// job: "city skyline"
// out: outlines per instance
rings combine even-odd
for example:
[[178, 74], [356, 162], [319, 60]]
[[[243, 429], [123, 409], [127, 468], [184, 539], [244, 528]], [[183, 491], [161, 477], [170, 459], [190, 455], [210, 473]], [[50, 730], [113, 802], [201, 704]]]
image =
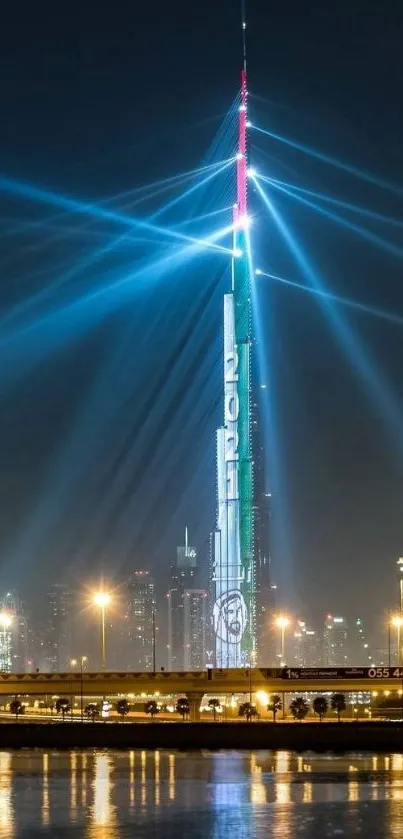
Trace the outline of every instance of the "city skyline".
[[263, 0], [94, 4], [8, 4], [2, 19], [0, 59], [0, 723], [0, 835], [12, 839], [22, 833], [117, 839], [121, 835], [174, 837], [298, 836], [320, 839], [325, 835], [398, 836], [402, 823], [403, 633], [403, 326], [402, 5], [291, 0], [275, 5]]
[[[199, 588], [202, 570], [197, 564], [197, 549], [189, 544], [186, 529], [184, 545], [178, 547], [171, 568], [171, 589], [160, 599], [156, 596], [154, 578], [148, 570], [134, 569], [130, 576], [115, 586], [103, 578], [95, 589], [85, 584], [75, 589], [65, 584], [51, 583], [45, 597], [45, 611], [33, 611], [30, 603], [21, 600], [16, 590], [0, 595], [0, 672], [73, 672], [84, 655], [87, 670], [99, 670], [102, 666], [100, 655], [99, 592], [106, 592], [106, 668], [134, 672], [197, 670], [220, 666], [214, 654], [214, 629], [213, 622], [214, 580], [208, 588]], [[324, 613], [320, 621], [308, 621], [305, 615], [278, 606], [266, 612], [266, 641], [257, 647], [257, 667], [294, 667], [393, 666], [399, 663], [398, 649], [403, 647], [403, 613], [392, 601], [384, 611], [382, 623], [367, 623], [355, 613], [348, 615]], [[394, 594], [399, 598], [401, 557], [390, 570], [391, 577], [397, 566], [398, 575]]]
[[[96, 73], [83, 76], [91, 108], [80, 152], [85, 163], [79, 168], [73, 120], [54, 144], [46, 115], [49, 101], [54, 103], [55, 123], [63, 121], [76, 68], [68, 81], [45, 50], [44, 65], [33, 62], [32, 97], [36, 129], [26, 132], [19, 71], [13, 74], [16, 95], [5, 92], [5, 115], [13, 140], [1, 138], [5, 176], [2, 182], [4, 316], [1, 425], [3, 502], [0, 535], [0, 590], [16, 590], [37, 609], [49, 581], [68, 586], [94, 572], [114, 582], [127, 577], [135, 566], [154, 574], [158, 599], [166, 593], [171, 558], [186, 521], [207, 573], [209, 558], [208, 534], [215, 522], [214, 430], [222, 425], [222, 298], [229, 286], [231, 232], [221, 250], [205, 249], [194, 263], [179, 262], [165, 275], [158, 260], [177, 258], [180, 236], [204, 237], [231, 221], [239, 102], [236, 97], [240, 50], [239, 20], [211, 8], [219, 35], [207, 63], [203, 20], [185, 70], [172, 68], [174, 86], [166, 102], [159, 92], [150, 55], [144, 54], [150, 112], [137, 119], [121, 65], [111, 68], [112, 93], [100, 109]], [[315, 17], [313, 29], [302, 23], [307, 48], [302, 49], [299, 29], [279, 10], [271, 22], [269, 43], [283, 43], [285, 30], [295, 59], [291, 65], [274, 49], [266, 50], [267, 12], [259, 0], [250, 9], [250, 162], [262, 179], [248, 182], [254, 261], [262, 272], [252, 287], [257, 296], [256, 355], [261, 369], [265, 445], [263, 454], [270, 492], [270, 550], [260, 559], [277, 586], [277, 604], [313, 626], [324, 611], [354, 617], [356, 611], [381, 626], [383, 609], [396, 600], [393, 581], [380, 570], [403, 551], [400, 518], [402, 475], [399, 440], [401, 352], [398, 322], [368, 312], [400, 311], [399, 244], [395, 236], [400, 216], [397, 116], [389, 110], [394, 80], [381, 85], [386, 114], [382, 135], [362, 83], [374, 72], [370, 65], [362, 78], [354, 63], [353, 43], [345, 32], [346, 66], [339, 68], [325, 95], [317, 78], [315, 55], [331, 67], [334, 51]], [[263, 205], [259, 190], [266, 190], [315, 269], [311, 273], [332, 293], [367, 306], [367, 312], [339, 307], [331, 325], [312, 296], [291, 288], [307, 279]], [[99, 205], [113, 197], [121, 217], [126, 212], [140, 223], [127, 243], [123, 221], [99, 215]], [[102, 68], [103, 36], [95, 33], [85, 15], [81, 23], [93, 48], [94, 68]], [[133, 77], [133, 20], [121, 45]], [[360, 87], [360, 120], [356, 119], [350, 79]], [[269, 597], [256, 598], [256, 634]], [[177, 178], [158, 196], [146, 183]], [[147, 33], [150, 21], [145, 10], [135, 24]], [[71, 28], [64, 55], [70, 56], [77, 33]], [[134, 282], [126, 283], [134, 264], [142, 266]], [[301, 200], [323, 206], [323, 214], [310, 215], [314, 208]], [[161, 32], [157, 39], [162, 58], [167, 47]], [[177, 44], [175, 28], [169, 23], [169, 43]], [[94, 292], [100, 309], [84, 302]], [[201, 163], [206, 169], [181, 180]], [[369, 11], [366, 21], [369, 33], [375, 21]], [[357, 609], [356, 590], [366, 588]], [[353, 335], [346, 354], [345, 334]], [[36, 57], [34, 42], [26, 49]], [[337, 118], [341, 106], [346, 122]]]

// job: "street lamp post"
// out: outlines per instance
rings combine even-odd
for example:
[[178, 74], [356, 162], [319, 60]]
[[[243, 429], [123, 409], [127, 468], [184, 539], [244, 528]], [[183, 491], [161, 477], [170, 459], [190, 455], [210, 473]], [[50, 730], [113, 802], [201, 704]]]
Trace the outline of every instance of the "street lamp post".
[[80, 659], [80, 706], [81, 722], [83, 722], [83, 673], [84, 665], [87, 660], [87, 656], [81, 656]]
[[281, 645], [281, 666], [284, 666], [285, 662], [285, 632], [287, 627], [289, 626], [290, 622], [289, 618], [283, 615], [281, 615], [276, 618], [275, 625], [280, 629]]
[[401, 628], [403, 625], [403, 615], [394, 615], [391, 620], [391, 624], [396, 628], [397, 632], [397, 666], [400, 667], [401, 661], [401, 647], [400, 638]]
[[389, 608], [388, 613], [388, 663], [389, 669], [391, 666], [391, 611]]
[[[74, 686], [73, 677], [71, 680], [71, 700], [70, 717], [72, 721], [73, 719], [74, 703]], [[77, 664], [77, 660], [73, 657], [70, 661], [70, 670], [72, 674]]]
[[94, 604], [100, 608], [101, 612], [101, 666], [102, 670], [106, 670], [106, 648], [105, 625], [105, 611], [110, 602], [111, 598], [110, 594], [107, 592], [101, 591], [96, 593], [93, 600]]
[[[84, 666], [87, 661], [87, 656], [80, 656], [79, 660], [80, 666], [80, 708], [81, 722], [83, 722], [83, 674]], [[72, 671], [76, 667], [78, 663], [77, 659], [74, 658], [70, 660], [70, 666]]]
[[156, 672], [156, 623], [155, 606], [153, 606], [152, 615], [152, 647], [153, 669], [154, 676]]

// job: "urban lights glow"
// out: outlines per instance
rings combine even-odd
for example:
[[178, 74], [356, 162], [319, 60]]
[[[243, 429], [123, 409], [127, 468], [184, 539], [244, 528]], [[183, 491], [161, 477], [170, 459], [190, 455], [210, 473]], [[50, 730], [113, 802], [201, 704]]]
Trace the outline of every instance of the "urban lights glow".
[[403, 625], [403, 616], [398, 615], [394, 615], [391, 620], [391, 625], [398, 629], [402, 627]]
[[251, 217], [247, 214], [243, 214], [237, 219], [236, 220], [234, 225], [235, 229], [240, 230], [247, 230], [251, 227], [252, 221]]
[[100, 591], [95, 594], [93, 599], [94, 605], [104, 608], [110, 604], [111, 600], [111, 595], [107, 592]]
[[1, 628], [6, 629], [10, 627], [12, 623], [12, 617], [10, 614], [6, 613], [1, 613], [0, 616], [0, 624]]
[[275, 623], [276, 626], [281, 629], [286, 629], [290, 624], [290, 620], [288, 617], [284, 616], [280, 616], [276, 618]]

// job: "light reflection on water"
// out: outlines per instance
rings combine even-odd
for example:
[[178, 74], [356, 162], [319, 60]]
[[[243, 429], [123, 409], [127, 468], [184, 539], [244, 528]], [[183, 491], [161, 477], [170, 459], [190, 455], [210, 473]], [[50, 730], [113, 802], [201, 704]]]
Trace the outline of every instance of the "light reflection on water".
[[337, 835], [382, 839], [403, 837], [403, 753], [387, 755], [353, 754], [336, 756], [310, 753], [300, 754], [283, 751], [230, 752], [110, 751], [94, 750], [63, 752], [34, 750], [0, 751], [0, 839], [13, 839], [58, 836], [64, 828], [69, 828], [68, 835], [80, 839], [119, 839], [130, 836], [175, 839], [186, 834], [188, 839], [246, 839], [253, 836], [277, 839], [317, 839]]
[[93, 790], [92, 803], [89, 809], [89, 822], [88, 839], [116, 839], [119, 835], [118, 831], [116, 807], [113, 796], [114, 786], [112, 779], [112, 775], [114, 768], [114, 761], [112, 753], [100, 753], [94, 754], [92, 792]]
[[14, 818], [11, 795], [11, 786], [10, 782], [11, 766], [11, 754], [7, 753], [0, 753], [0, 833], [8, 836], [12, 839], [14, 832]]

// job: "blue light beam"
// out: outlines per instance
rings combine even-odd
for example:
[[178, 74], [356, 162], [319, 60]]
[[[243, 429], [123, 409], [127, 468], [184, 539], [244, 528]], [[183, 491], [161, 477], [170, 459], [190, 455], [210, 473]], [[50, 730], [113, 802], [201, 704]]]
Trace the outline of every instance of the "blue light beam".
[[[392, 432], [401, 456], [403, 456], [403, 418], [398, 408], [393, 394], [377, 369], [374, 361], [354, 333], [334, 306], [332, 301], [325, 297], [320, 297], [323, 309], [327, 317], [349, 363], [357, 370], [375, 408], [381, 408], [380, 416], [388, 426], [388, 430]], [[253, 177], [253, 181], [257, 191], [289, 248], [296, 262], [307, 278], [311, 286], [320, 292], [325, 290], [322, 280], [305, 254], [304, 250], [263, 189], [257, 178]]]
[[[182, 265], [189, 259], [199, 254], [203, 246], [193, 243], [170, 253], [120, 278], [89, 292], [74, 300], [54, 310], [10, 333], [3, 335], [0, 340], [0, 349], [9, 348], [30, 336], [41, 338], [39, 350], [42, 355], [48, 352], [48, 344], [43, 338], [44, 333], [55, 346], [63, 341], [65, 332], [69, 333], [76, 328], [78, 332], [85, 327], [85, 311], [91, 317], [93, 323], [102, 318], [111, 310], [121, 305], [126, 294], [133, 295], [136, 283], [158, 278], [170, 270], [174, 270]], [[231, 234], [233, 230], [233, 223], [215, 232], [208, 237], [208, 242], [214, 242]], [[3, 372], [3, 378], [14, 373], [8, 364]], [[225, 253], [233, 254], [232, 250], [224, 249]], [[26, 353], [23, 349], [24, 358]]]
[[327, 299], [354, 309], [364, 314], [382, 319], [399, 326], [403, 326], [403, 317], [399, 315], [372, 306], [353, 299], [340, 296], [325, 290], [320, 290], [295, 281], [290, 280], [271, 273], [266, 272], [260, 269], [255, 269], [255, 275], [265, 277], [292, 288], [301, 291]]
[[387, 181], [372, 174], [361, 170], [351, 164], [341, 162], [338, 159], [298, 142], [269, 131], [253, 124], [249, 127], [260, 133], [285, 144], [321, 161], [331, 165], [356, 177], [378, 187], [395, 193], [399, 195], [403, 195], [403, 189], [394, 185]]
[[372, 220], [403, 229], [403, 222], [393, 217], [383, 215], [383, 214], [351, 203], [340, 200], [328, 195], [307, 189], [291, 183], [282, 181], [278, 179], [264, 176], [259, 172], [257, 176], [261, 181], [272, 185], [278, 185], [281, 187], [287, 188], [293, 191], [299, 192], [322, 201], [335, 205], [341, 208], [369, 218]]
[[[133, 229], [138, 228], [158, 233], [183, 242], [188, 242], [200, 245], [203, 241], [171, 229], [153, 224], [147, 220], [135, 218], [122, 213], [102, 208], [98, 205], [65, 196], [28, 184], [23, 183], [6, 177], [0, 177], [0, 190], [31, 200], [60, 207], [70, 212], [101, 218]], [[208, 247], [228, 253], [232, 253], [229, 249], [211, 242]], [[226, 168], [234, 162], [232, 157], [221, 168]]]
[[[371, 243], [372, 245], [377, 246], [400, 259], [403, 257], [403, 249], [395, 245], [374, 233], [361, 226], [347, 220], [337, 214], [323, 208], [311, 201], [281, 186], [273, 180], [271, 183], [270, 179], [266, 179], [274, 188], [291, 198], [308, 207], [323, 216], [331, 220], [336, 222], [350, 231], [357, 234]], [[254, 180], [260, 179], [260, 175]]]

